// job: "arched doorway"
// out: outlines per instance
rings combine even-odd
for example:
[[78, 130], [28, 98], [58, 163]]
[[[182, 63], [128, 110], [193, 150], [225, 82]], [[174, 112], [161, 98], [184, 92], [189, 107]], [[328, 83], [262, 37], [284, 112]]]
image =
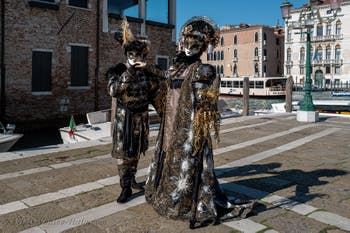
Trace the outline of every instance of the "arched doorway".
[[323, 87], [324, 77], [322, 70], [317, 70], [315, 73], [315, 86], [319, 87], [317, 88], [321, 88]]

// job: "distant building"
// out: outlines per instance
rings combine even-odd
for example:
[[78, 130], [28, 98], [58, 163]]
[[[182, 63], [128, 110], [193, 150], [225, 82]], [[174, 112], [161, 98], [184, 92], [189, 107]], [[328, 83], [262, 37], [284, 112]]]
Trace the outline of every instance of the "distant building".
[[242, 24], [238, 25], [231, 25], [223, 26], [220, 31], [220, 42], [213, 52], [203, 55], [202, 60], [216, 67], [217, 74], [223, 77], [243, 77], [247, 76], [252, 77], [271, 77], [282, 76], [283, 72], [283, 60], [284, 30], [278, 26], [274, 27], [271, 27], [263, 25], [255, 25]]
[[81, 115], [95, 110], [111, 108], [111, 99], [106, 90], [107, 81], [104, 76], [108, 68], [120, 62], [124, 62], [125, 58], [121, 47], [114, 38], [114, 33], [121, 24], [121, 14], [126, 15], [134, 35], [149, 39], [151, 43], [151, 51], [148, 57], [149, 62], [159, 64], [162, 68], [167, 68], [170, 59], [175, 53], [175, 41], [176, 37], [175, 26], [176, 20], [175, 16], [176, 0], [125, 0], [121, 1], [107, 0], [0, 0], [0, 8], [5, 14], [0, 13], [2, 25], [1, 30], [1, 63], [0, 114], [1, 118], [13, 121], [52, 120], [65, 119], [72, 114]]
[[[341, 82], [343, 83], [350, 82], [350, 0], [344, 0], [336, 18], [331, 22], [333, 14], [330, 9], [330, 0], [318, 1], [317, 7], [323, 22], [315, 21], [313, 31], [311, 38], [311, 52], [310, 56], [312, 65], [311, 74], [312, 84], [318, 86], [333, 85]], [[296, 84], [304, 85], [306, 70], [305, 66], [306, 56], [306, 34], [302, 33], [301, 29], [286, 28], [285, 57], [285, 76], [292, 76]], [[291, 11], [292, 18], [287, 21], [291, 23], [298, 21], [300, 14], [302, 8], [298, 8]]]

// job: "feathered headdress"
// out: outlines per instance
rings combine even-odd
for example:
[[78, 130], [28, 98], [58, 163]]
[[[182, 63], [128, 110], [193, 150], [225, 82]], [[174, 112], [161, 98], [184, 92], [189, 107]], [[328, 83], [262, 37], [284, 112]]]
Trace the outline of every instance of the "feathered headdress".
[[121, 44], [125, 54], [126, 54], [127, 51], [138, 51], [142, 53], [144, 56], [148, 55], [150, 42], [148, 40], [144, 40], [136, 39], [135, 38], [131, 30], [130, 29], [129, 24], [126, 17], [124, 15], [123, 18], [121, 26], [122, 31], [119, 31], [115, 33], [115, 39]]

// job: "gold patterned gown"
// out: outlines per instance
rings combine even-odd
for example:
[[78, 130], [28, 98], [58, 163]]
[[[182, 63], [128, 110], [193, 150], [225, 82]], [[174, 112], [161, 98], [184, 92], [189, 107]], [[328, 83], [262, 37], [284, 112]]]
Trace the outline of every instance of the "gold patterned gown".
[[162, 120], [154, 156], [149, 167], [149, 174], [145, 188], [146, 199], [160, 215], [176, 219], [194, 219], [200, 223], [215, 223], [224, 219], [236, 217], [244, 217], [253, 209], [253, 203], [249, 203], [240, 205], [229, 202], [226, 196], [222, 191], [220, 187], [214, 171], [213, 151], [210, 133], [210, 128], [218, 129], [219, 119], [217, 109], [217, 90], [212, 86], [216, 76], [214, 66], [202, 64], [199, 58], [187, 58], [181, 55], [167, 73], [168, 83], [162, 109]]

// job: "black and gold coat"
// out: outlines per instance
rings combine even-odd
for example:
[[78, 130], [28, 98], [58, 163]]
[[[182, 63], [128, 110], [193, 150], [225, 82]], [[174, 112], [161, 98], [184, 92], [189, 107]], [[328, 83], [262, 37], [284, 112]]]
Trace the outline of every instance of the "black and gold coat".
[[[229, 202], [219, 186], [214, 170], [213, 153], [210, 129], [214, 128], [217, 133], [219, 125], [219, 115], [217, 111], [218, 85], [213, 85], [217, 82], [214, 66], [202, 64], [199, 58], [187, 58], [181, 53], [174, 64], [167, 72], [168, 86], [163, 108], [162, 122], [154, 156], [149, 167], [149, 174], [145, 188], [145, 195], [146, 199], [160, 215], [176, 219], [190, 219], [195, 209], [195, 219], [200, 222], [217, 222], [219, 219], [246, 215], [244, 210], [248, 206], [238, 206]], [[194, 186], [196, 176], [201, 178], [195, 199], [193, 194], [197, 191]], [[198, 161], [200, 161], [202, 169], [198, 170]]]
[[148, 115], [148, 106], [154, 98], [153, 95], [157, 92], [159, 83], [157, 79], [153, 78], [145, 73], [144, 69], [139, 69], [132, 67], [128, 67], [123, 64], [119, 64], [107, 71], [108, 85], [108, 91], [111, 96], [116, 98], [117, 104], [115, 114], [115, 119], [112, 126], [113, 132], [113, 142], [112, 157], [119, 159], [125, 160], [138, 158], [140, 154], [145, 153], [148, 147], [149, 124]]

